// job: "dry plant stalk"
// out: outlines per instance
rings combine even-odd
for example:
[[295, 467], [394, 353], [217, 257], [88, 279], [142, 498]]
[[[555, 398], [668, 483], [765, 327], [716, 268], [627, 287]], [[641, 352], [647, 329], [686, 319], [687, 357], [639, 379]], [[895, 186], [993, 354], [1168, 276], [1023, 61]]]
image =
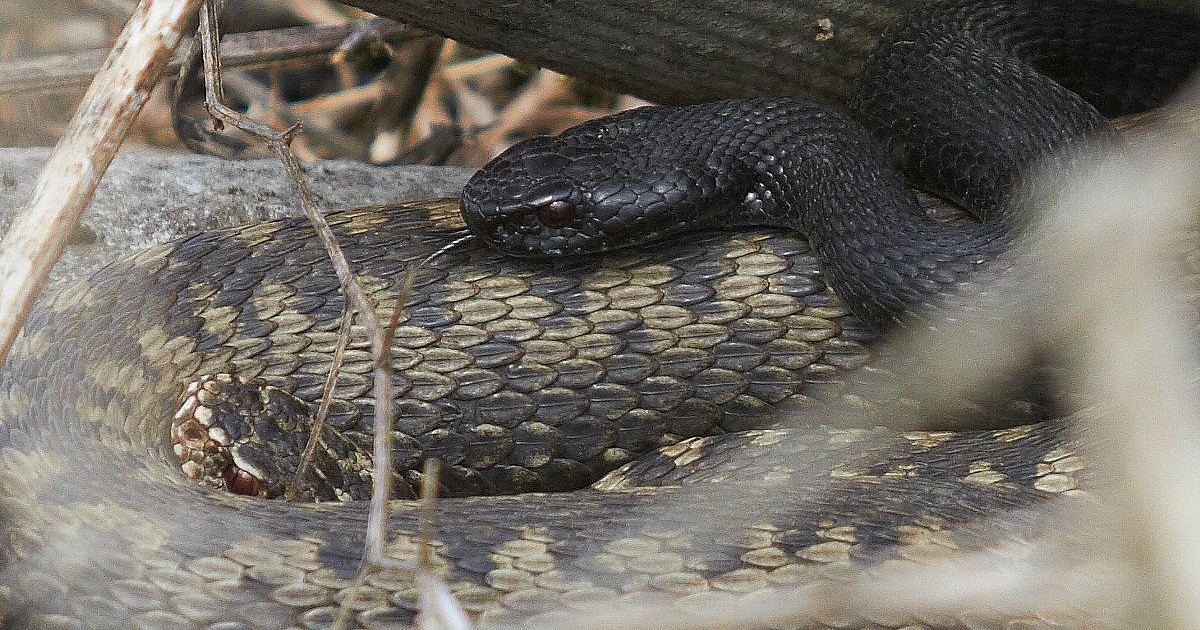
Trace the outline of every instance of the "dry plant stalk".
[[[360, 285], [326, 220], [317, 210], [289, 144], [300, 128], [296, 124], [282, 133], [224, 106], [223, 98], [217, 17], [222, 0], [205, 0], [201, 8], [199, 31], [205, 82], [205, 105], [218, 124], [227, 123], [266, 142], [283, 164], [299, 194], [305, 213], [326, 250], [341, 284], [346, 301], [335, 358], [324, 388], [321, 404], [301, 464], [288, 488], [288, 494], [294, 494], [317, 443], [336, 383], [341, 356], [351, 336], [351, 304], [363, 323], [371, 344], [374, 361], [374, 384], [375, 402], [372, 493], [362, 564], [349, 594], [341, 603], [332, 627], [340, 628], [347, 622], [350, 611], [370, 569], [377, 567], [405, 568], [384, 555], [389, 500], [391, 492], [391, 428], [394, 424], [391, 354], [392, 339], [417, 272], [426, 261], [420, 262], [406, 273], [387, 328], [381, 326], [373, 304]], [[432, 526], [439, 467], [435, 460], [426, 464], [424, 496], [425, 563], [417, 568], [442, 617], [463, 620], [467, 619], [440, 580], [428, 572], [429, 537]], [[431, 255], [436, 256], [469, 238], [461, 237]]]
[[[354, 305], [370, 339], [375, 366], [373, 386], [376, 398], [374, 429], [374, 470], [391, 471], [390, 427], [394, 425], [392, 370], [390, 359], [390, 342], [376, 315], [375, 306], [360, 285], [328, 223], [318, 210], [305, 184], [298, 164], [288, 145], [299, 129], [297, 125], [281, 132], [243, 116], [223, 104], [222, 99], [217, 21], [217, 0], [205, 0], [200, 15], [200, 35], [202, 42], [206, 89], [205, 105], [217, 121], [227, 123], [247, 133], [263, 139], [282, 162], [299, 194], [305, 214], [312, 224], [330, 259], [347, 301]], [[387, 501], [391, 494], [391, 474], [373, 474], [372, 497], [364, 555], [364, 565], [389, 566], [395, 564], [383, 554], [386, 535]]]
[[0, 360], [2, 364], [39, 291], [50, 272], [134, 119], [145, 103], [181, 38], [184, 26], [201, 0], [144, 0], [131, 17], [77, 109], [68, 130], [51, 155], [35, 185], [32, 197], [0, 245]]
[[501, 153], [510, 143], [508, 138], [514, 130], [524, 125], [529, 125], [545, 112], [554, 103], [568, 101], [571, 95], [564, 76], [544, 69], [539, 69], [525, 87], [521, 91], [496, 118], [488, 129], [476, 135], [463, 153], [468, 161], [474, 160], [483, 163]]
[[323, 389], [321, 398], [308, 439], [299, 464], [284, 493], [285, 500], [296, 501], [305, 474], [310, 466], [328, 417], [333, 395], [344, 359], [346, 349], [349, 344], [353, 319], [353, 312], [349, 301], [344, 301], [337, 342]]
[[[326, 250], [341, 284], [348, 305], [352, 304], [364, 323], [373, 351], [375, 402], [372, 493], [362, 564], [349, 594], [341, 603], [332, 627], [341, 628], [347, 622], [358, 592], [370, 570], [376, 567], [405, 568], [384, 555], [391, 477], [391, 428], [394, 423], [392, 372], [390, 353], [394, 333], [417, 272], [424, 262], [419, 263], [407, 272], [387, 328], [381, 327], [374, 308], [351, 269], [329, 225], [317, 210], [289, 145], [298, 128], [297, 124], [280, 133], [227, 107], [222, 102], [217, 15], [221, 0], [206, 0], [201, 8], [200, 31], [204, 69], [206, 106], [218, 123], [227, 123], [266, 142], [282, 162], [300, 196], [304, 210]], [[466, 616], [442, 582], [428, 571], [429, 548], [440, 467], [436, 460], [429, 460], [425, 470], [423, 525], [423, 562], [417, 568], [427, 600], [439, 612], [436, 617], [466, 624]], [[341, 356], [350, 339], [352, 310], [345, 307], [334, 363], [326, 382], [316, 420], [300, 466], [287, 490], [293, 495], [318, 440], [336, 382]], [[453, 241], [430, 257], [436, 256], [470, 237], [464, 237]], [[451, 630], [465, 630], [469, 625], [458, 624]]]

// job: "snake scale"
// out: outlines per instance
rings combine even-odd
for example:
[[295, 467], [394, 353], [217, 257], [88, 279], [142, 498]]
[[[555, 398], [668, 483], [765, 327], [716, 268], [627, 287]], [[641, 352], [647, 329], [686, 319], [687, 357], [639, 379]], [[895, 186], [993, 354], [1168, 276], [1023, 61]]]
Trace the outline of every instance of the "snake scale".
[[[415, 457], [437, 454], [470, 486], [474, 467], [502, 469], [524, 489], [550, 489], [559, 473], [586, 479], [628, 461], [616, 474], [576, 492], [444, 499], [439, 505], [434, 567], [482, 624], [546, 627], [641, 601], [681, 613], [774, 594], [795, 585], [837, 583], [855, 569], [1007, 548], [1052, 528], [1063, 511], [1091, 501], [1093, 481], [1063, 420], [977, 432], [758, 429], [775, 404], [824, 398], [870, 358], [869, 333], [826, 286], [813, 249], [803, 237], [769, 231], [682, 236], [666, 246], [563, 261], [522, 261], [474, 245], [452, 250], [420, 271], [395, 341], [401, 441]], [[365, 514], [360, 504], [295, 504], [212, 491], [183, 477], [166, 441], [183, 389], [198, 376], [235, 373], [311, 402], [321, 390], [342, 307], [332, 272], [304, 222], [286, 220], [206, 233], [122, 260], [46, 302], [32, 315], [0, 377], [0, 463], [4, 582], [0, 584], [0, 617], [8, 627], [270, 628], [325, 627], [348, 589], [361, 552]], [[400, 272], [423, 259], [464, 227], [454, 200], [337, 212], [329, 220], [383, 317], [395, 309]], [[968, 610], [952, 615], [914, 611], [859, 618], [833, 609], [786, 624], [843, 627], [1037, 627], [1103, 623], [1084, 610]], [[353, 620], [364, 627], [411, 627], [417, 607], [412, 572], [388, 569], [370, 577]], [[356, 440], [370, 411], [367, 347], [355, 340], [336, 393], [332, 425], [340, 434]], [[400, 500], [391, 519], [390, 557], [409, 560], [415, 555], [416, 504]]]

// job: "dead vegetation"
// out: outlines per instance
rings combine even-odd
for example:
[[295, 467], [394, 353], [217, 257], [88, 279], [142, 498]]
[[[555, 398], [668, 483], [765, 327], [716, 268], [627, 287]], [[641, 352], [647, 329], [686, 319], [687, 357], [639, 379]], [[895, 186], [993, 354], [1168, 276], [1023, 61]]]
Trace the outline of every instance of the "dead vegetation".
[[[521, 137], [555, 132], [588, 119], [643, 103], [631, 97], [612, 94], [492, 52], [481, 51], [331, 2], [244, 0], [230, 3], [222, 18], [226, 92], [234, 108], [281, 129], [299, 121], [306, 132], [294, 143], [300, 159], [350, 158], [379, 163], [452, 164], [477, 167]], [[29, 0], [20, 0], [0, 6], [0, 146], [52, 145], [63, 132], [69, 116], [136, 3], [116, 0], [77, 0], [50, 14]], [[183, 52], [179, 53], [135, 124], [125, 145], [128, 150], [185, 151], [172, 128], [171, 94]], [[266, 148], [243, 137], [193, 146], [229, 157], [267, 156]], [[185, 116], [197, 118], [203, 94], [199, 83], [188, 83], [182, 111]]]

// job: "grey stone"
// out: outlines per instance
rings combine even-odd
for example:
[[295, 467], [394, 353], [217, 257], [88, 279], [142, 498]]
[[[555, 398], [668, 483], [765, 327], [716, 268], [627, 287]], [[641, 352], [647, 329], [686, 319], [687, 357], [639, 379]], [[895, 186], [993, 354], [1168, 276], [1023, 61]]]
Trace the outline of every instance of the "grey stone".
[[[235, 161], [197, 155], [162, 155], [122, 151], [104, 177], [68, 249], [52, 275], [51, 286], [80, 277], [123, 254], [205, 230], [301, 214], [299, 199], [278, 161], [268, 159]], [[470, 173], [467, 169], [416, 165], [377, 167], [346, 160], [319, 161], [302, 167], [310, 190], [322, 212], [410, 200], [457, 196]], [[31, 194], [35, 180], [49, 153], [49, 149], [0, 148], [0, 229], [6, 230], [14, 215], [21, 210]]]

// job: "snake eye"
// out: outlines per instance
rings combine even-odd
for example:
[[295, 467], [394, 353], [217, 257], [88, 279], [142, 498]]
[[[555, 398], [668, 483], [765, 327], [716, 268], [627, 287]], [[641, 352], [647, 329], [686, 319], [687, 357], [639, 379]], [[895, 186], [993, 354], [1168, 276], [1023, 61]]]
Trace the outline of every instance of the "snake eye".
[[224, 476], [227, 489], [232, 493], [250, 496], [257, 496], [259, 493], [259, 480], [249, 473], [235, 466], [231, 465], [225, 471]]
[[565, 201], [559, 200], [538, 208], [535, 213], [538, 220], [547, 227], [552, 228], [563, 228], [570, 224], [572, 217], [572, 205]]

